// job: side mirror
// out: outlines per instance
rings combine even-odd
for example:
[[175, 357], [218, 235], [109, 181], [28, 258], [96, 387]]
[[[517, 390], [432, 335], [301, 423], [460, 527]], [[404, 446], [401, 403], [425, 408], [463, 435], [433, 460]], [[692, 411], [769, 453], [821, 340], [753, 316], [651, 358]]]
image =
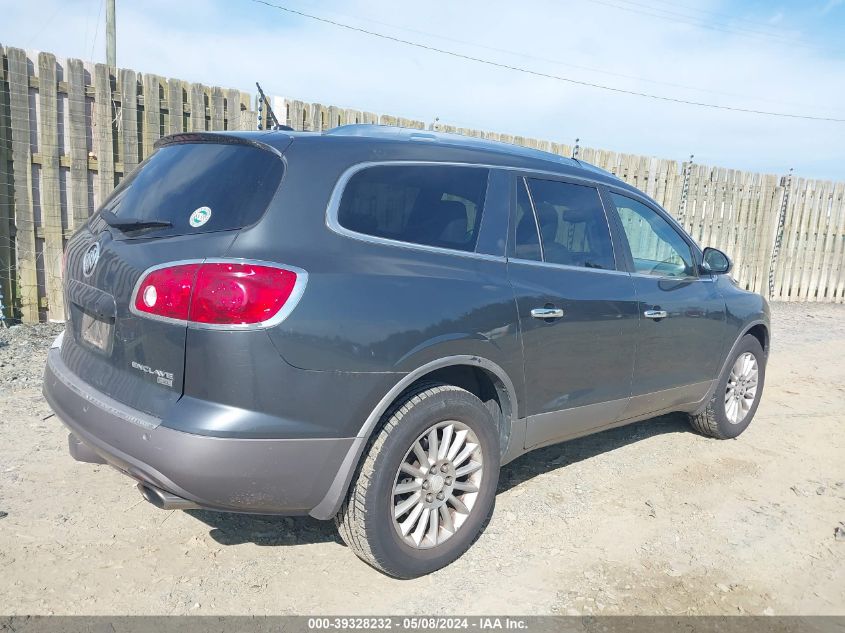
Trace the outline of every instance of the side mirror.
[[732, 268], [732, 262], [726, 254], [716, 248], [706, 247], [703, 252], [702, 271], [709, 274], [728, 274]]

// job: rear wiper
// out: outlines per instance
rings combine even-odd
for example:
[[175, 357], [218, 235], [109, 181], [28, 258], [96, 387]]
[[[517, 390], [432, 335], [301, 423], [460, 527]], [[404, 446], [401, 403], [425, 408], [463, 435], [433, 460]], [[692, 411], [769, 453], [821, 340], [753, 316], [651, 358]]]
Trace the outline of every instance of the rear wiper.
[[166, 220], [121, 219], [110, 211], [102, 211], [101, 216], [108, 225], [123, 231], [130, 231], [151, 228], [165, 228], [173, 226], [171, 222]]

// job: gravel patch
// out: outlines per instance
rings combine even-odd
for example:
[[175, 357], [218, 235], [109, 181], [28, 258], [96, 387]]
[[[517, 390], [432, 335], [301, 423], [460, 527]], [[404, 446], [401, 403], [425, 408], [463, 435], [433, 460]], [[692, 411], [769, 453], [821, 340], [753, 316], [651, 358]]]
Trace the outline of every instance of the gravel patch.
[[692, 433], [683, 415], [669, 415], [535, 451], [506, 466], [501, 473], [494, 516], [472, 548], [456, 563], [429, 576], [409, 581], [390, 580], [361, 562], [338, 540], [332, 524], [305, 517], [249, 516], [200, 511], [164, 512], [141, 500], [131, 480], [109, 467], [74, 462], [67, 453], [67, 429], [54, 417], [39, 391], [46, 351], [62, 325], [23, 326], [0, 332], [0, 594], [0, 602], [9, 614], [441, 614], [691, 615], [696, 614], [845, 615], [845, 360], [845, 305], [773, 304], [773, 349], [761, 406], [749, 430], [736, 440], [716, 441]]
[[16, 325], [6, 328], [0, 327], [0, 387], [13, 389], [40, 386], [48, 349], [54, 339], [65, 328], [63, 323], [46, 323], [31, 325]]

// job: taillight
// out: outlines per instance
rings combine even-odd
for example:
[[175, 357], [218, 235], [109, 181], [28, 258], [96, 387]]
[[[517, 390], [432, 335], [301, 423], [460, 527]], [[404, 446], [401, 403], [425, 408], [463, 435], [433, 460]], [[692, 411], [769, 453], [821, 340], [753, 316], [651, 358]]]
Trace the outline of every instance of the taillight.
[[301, 286], [305, 280], [304, 272], [255, 263], [217, 261], [213, 262], [181, 264], [152, 270], [139, 283], [133, 300], [134, 312], [142, 315], [210, 326], [246, 326], [267, 323], [279, 314], [290, 299], [299, 281]]
[[290, 296], [297, 279], [297, 274], [289, 270], [260, 265], [237, 263], [206, 263], [201, 266], [195, 285], [189, 318], [191, 322], [214, 324], [254, 324], [269, 320], [279, 312]]
[[136, 311], [160, 317], [184, 321], [188, 321], [192, 289], [200, 264], [194, 263], [156, 269], [147, 274], [137, 289], [134, 304]]

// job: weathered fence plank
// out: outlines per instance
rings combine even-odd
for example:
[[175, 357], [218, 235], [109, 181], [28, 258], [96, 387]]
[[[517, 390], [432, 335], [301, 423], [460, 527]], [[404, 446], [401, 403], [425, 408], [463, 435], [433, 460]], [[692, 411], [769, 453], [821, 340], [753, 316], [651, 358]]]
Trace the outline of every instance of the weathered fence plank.
[[318, 103], [312, 105], [311, 112], [312, 119], [310, 129], [317, 132], [322, 132], [327, 128], [325, 118], [326, 120], [327, 111], [326, 107]]
[[85, 70], [82, 60], [72, 59], [68, 61], [67, 73], [69, 90], [68, 95], [69, 124], [70, 178], [71, 188], [69, 221], [71, 229], [76, 229], [87, 221], [89, 214], [89, 176], [87, 135], [87, 127], [89, 123], [87, 112], [87, 100], [85, 86]]
[[830, 229], [825, 251], [825, 257], [821, 267], [819, 300], [828, 301], [842, 300], [836, 294], [837, 273], [845, 275], [841, 251], [839, 250], [845, 240], [843, 234], [845, 230], [845, 183], [840, 182], [834, 184], [833, 188], [830, 211]]
[[744, 233], [741, 243], [741, 258], [742, 266], [735, 272], [738, 279], [754, 281], [753, 277], [756, 264], [755, 257], [757, 240], [763, 238], [759, 234], [758, 217], [755, 206], [760, 189], [761, 176], [757, 174], [745, 174], [745, 192], [740, 204], [746, 219], [738, 226], [738, 230]]
[[336, 106], [330, 106], [328, 109], [329, 128], [339, 127], [345, 124], [345, 118], [344, 116], [345, 112], [343, 109]]
[[724, 232], [725, 234], [724, 249], [726, 252], [737, 253], [737, 248], [738, 242], [741, 236], [738, 229], [744, 219], [742, 215], [741, 203], [743, 194], [744, 176], [742, 172], [735, 170], [730, 171], [731, 184], [730, 199], [731, 217]]
[[10, 120], [12, 143], [16, 236], [16, 250], [20, 283], [19, 300], [23, 319], [30, 322], [39, 320], [39, 297], [37, 277], [35, 222], [32, 195], [32, 155], [30, 143], [29, 77], [28, 59], [24, 50], [13, 48], [7, 49], [10, 108]]
[[845, 183], [837, 182], [834, 204], [836, 220], [836, 229], [834, 233], [834, 243], [831, 252], [831, 263], [827, 268], [827, 276], [828, 300], [834, 300], [841, 303], [845, 301]]
[[153, 74], [145, 74], [142, 79], [143, 89], [143, 130], [141, 156], [145, 159], [152, 153], [155, 142], [161, 137], [161, 78]]
[[97, 181], [98, 205], [103, 203], [115, 186], [115, 175], [114, 104], [112, 98], [111, 72], [108, 66], [98, 63], [95, 67], [95, 96], [94, 119], [95, 131], [94, 135], [96, 151], [98, 176]]
[[701, 230], [700, 226], [703, 203], [706, 191], [704, 182], [705, 180], [705, 167], [701, 165], [693, 165], [691, 169], [689, 191], [692, 195], [688, 195], [687, 216], [688, 220], [688, 230], [693, 239], [700, 241], [701, 237]]
[[122, 178], [128, 176], [135, 168], [139, 161], [138, 116], [137, 107], [137, 77], [134, 71], [122, 68], [119, 72], [119, 81], [121, 97], [119, 137], [122, 166]]
[[175, 79], [168, 79], [167, 84], [167, 96], [168, 112], [166, 129], [168, 134], [175, 134], [185, 131], [184, 118], [184, 102], [182, 81]]
[[40, 53], [38, 57], [38, 94], [40, 110], [38, 123], [39, 139], [39, 152], [41, 157], [40, 188], [41, 225], [44, 242], [42, 252], [42, 267], [47, 303], [46, 307], [50, 319], [64, 321], [64, 304], [62, 286], [63, 227], [59, 186], [60, 182], [56, 59], [54, 55], [47, 53]]
[[[775, 175], [765, 175], [762, 179], [762, 196], [759, 202], [760, 213], [759, 220], [760, 231], [757, 240], [757, 252], [755, 261], [754, 272], [757, 281], [754, 287], [756, 292], [767, 294], [768, 282], [768, 273], [774, 242], [774, 237], [778, 221], [779, 210], [786, 190]], [[780, 298], [781, 294], [777, 291], [770, 296], [774, 298]]]
[[754, 185], [752, 175], [742, 172], [740, 176], [740, 180], [738, 189], [737, 216], [734, 229], [735, 239], [728, 252], [732, 254], [737, 263], [735, 269], [735, 277], [746, 280], [750, 262], [748, 247], [749, 243], [754, 234], [755, 227], [749, 205], [751, 197], [751, 191]]
[[840, 200], [840, 228], [837, 234], [837, 241], [840, 245], [839, 253], [835, 260], [837, 267], [838, 276], [836, 295], [840, 302], [845, 302], [845, 192]]
[[[239, 91], [232, 89], [225, 91], [225, 102], [226, 114], [225, 129], [230, 130], [236, 130], [240, 129], [240, 102]], [[280, 117], [285, 113], [281, 113]]]
[[224, 99], [223, 90], [219, 87], [213, 87], [211, 91], [210, 106], [210, 130], [221, 131], [225, 129], [224, 124], [225, 117], [224, 106]]
[[829, 183], [830, 196], [827, 207], [827, 216], [828, 224], [825, 234], [825, 239], [823, 247], [823, 253], [818, 265], [818, 289], [816, 301], [830, 301], [832, 298], [829, 285], [830, 277], [829, 271], [833, 264], [834, 250], [836, 243], [840, 238], [839, 221], [841, 210], [840, 201], [842, 183]]
[[[797, 289], [797, 285], [800, 271], [796, 269], [800, 266], [801, 262], [798, 258], [802, 250], [804, 234], [806, 230], [807, 216], [807, 181], [803, 178], [799, 178], [791, 193], [790, 202], [793, 211], [794, 223], [794, 228], [788, 232], [788, 241], [784, 259], [784, 276], [780, 292], [780, 297], [787, 301], [794, 300], [794, 293]], [[789, 223], [786, 227], [791, 227], [793, 223]]]
[[241, 92], [240, 95], [240, 127], [237, 129], [253, 131], [257, 129], [257, 112], [251, 106], [251, 98], [249, 94]]
[[806, 293], [807, 273], [808, 266], [812, 259], [812, 248], [814, 241], [813, 232], [817, 209], [817, 192], [812, 181], [805, 181], [806, 186], [803, 204], [803, 228], [799, 236], [799, 245], [793, 260], [795, 264], [793, 271], [790, 300], [795, 301], [803, 298]]
[[662, 168], [665, 181], [665, 189], [662, 196], [661, 204], [677, 218], [677, 214], [680, 201], [680, 186], [682, 182], [679, 178], [678, 168], [680, 167], [676, 161], [665, 160]]
[[13, 246], [14, 235], [13, 230], [14, 210], [13, 199], [11, 195], [12, 188], [11, 175], [12, 166], [10, 145], [11, 141], [8, 84], [5, 69], [5, 48], [0, 44], [0, 291], [3, 297], [2, 303], [7, 309], [15, 303], [15, 289], [12, 279], [15, 258]]
[[704, 186], [704, 198], [701, 211], [699, 215], [701, 224], [699, 242], [703, 245], [708, 245], [711, 243], [710, 236], [713, 226], [716, 221], [716, 201], [718, 186], [718, 170], [714, 168], [707, 168], [705, 178], [703, 182]]
[[190, 85], [190, 131], [194, 132], [198, 132], [206, 131], [205, 104], [205, 96], [203, 86], [195, 83]]
[[830, 195], [830, 183], [817, 181], [815, 190], [813, 216], [809, 238], [811, 249], [802, 276], [801, 290], [799, 298], [805, 301], [815, 301], [818, 288], [818, 272], [817, 267], [823, 251], [825, 235], [828, 229], [828, 223], [829, 219], [828, 210]]
[[[769, 244], [774, 235], [774, 227], [777, 223], [780, 207], [771, 206], [770, 202], [776, 194], [776, 177], [761, 174], [759, 182], [759, 193], [755, 203], [755, 214], [757, 219], [756, 230], [748, 252], [752, 255], [752, 263], [750, 273], [750, 288], [768, 295], [769, 273], [769, 258], [771, 254]], [[769, 232], [767, 219], [771, 219], [773, 226]], [[777, 262], [783, 262], [781, 257]]]

